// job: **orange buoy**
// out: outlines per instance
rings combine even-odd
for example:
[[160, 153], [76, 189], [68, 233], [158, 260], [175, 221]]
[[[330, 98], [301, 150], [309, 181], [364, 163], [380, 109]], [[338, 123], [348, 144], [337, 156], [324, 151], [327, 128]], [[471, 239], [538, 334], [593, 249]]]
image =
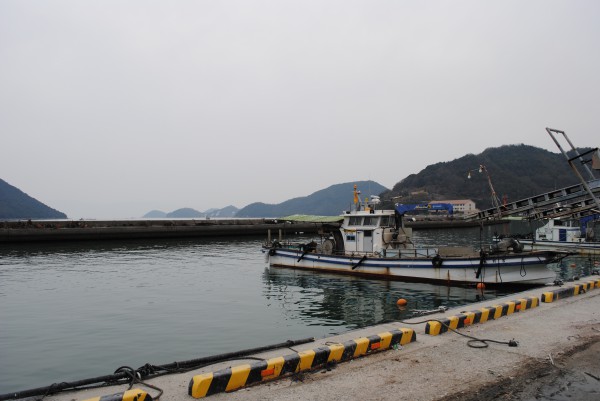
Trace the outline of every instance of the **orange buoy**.
[[485, 284], [481, 282], [479, 282], [476, 287], [478, 289], [485, 289]]
[[407, 300], [402, 298], [401, 298], [397, 300], [397, 305], [399, 306], [403, 306], [407, 304]]
[[575, 268], [576, 266], [576, 264], [575, 263], [571, 263], [570, 266], [571, 268]]

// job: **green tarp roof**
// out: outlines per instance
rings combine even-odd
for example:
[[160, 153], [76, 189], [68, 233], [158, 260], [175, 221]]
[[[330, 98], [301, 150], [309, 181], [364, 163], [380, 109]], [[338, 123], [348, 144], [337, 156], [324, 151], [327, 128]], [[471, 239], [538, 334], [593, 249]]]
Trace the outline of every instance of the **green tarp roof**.
[[340, 216], [327, 216], [305, 215], [296, 214], [289, 216], [278, 218], [278, 220], [301, 222], [327, 223], [341, 222], [344, 218]]

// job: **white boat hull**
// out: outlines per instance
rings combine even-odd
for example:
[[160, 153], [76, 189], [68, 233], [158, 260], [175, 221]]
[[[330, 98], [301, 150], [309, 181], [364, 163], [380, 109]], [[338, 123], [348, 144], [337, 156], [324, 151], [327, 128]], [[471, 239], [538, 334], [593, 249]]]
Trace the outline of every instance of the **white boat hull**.
[[523, 239], [519, 239], [519, 242], [524, 245], [524, 249], [528, 250], [543, 251], [552, 251], [573, 252], [582, 255], [600, 255], [600, 242], [575, 242], [553, 241], [542, 240], [536, 241]]
[[294, 249], [279, 248], [269, 250], [269, 262], [271, 266], [333, 272], [364, 276], [371, 276], [409, 281], [417, 281], [436, 282], [450, 284], [471, 284], [482, 283], [496, 285], [500, 284], [511, 285], [542, 285], [554, 282], [557, 273], [547, 268], [547, 264], [552, 262], [555, 256], [554, 252], [525, 252], [521, 254], [509, 254], [487, 255], [481, 269], [479, 278], [477, 274], [481, 263], [480, 257], [461, 257], [444, 258], [439, 266], [434, 266], [433, 258], [390, 258], [354, 256], [341, 256], [312, 253], [307, 253]]

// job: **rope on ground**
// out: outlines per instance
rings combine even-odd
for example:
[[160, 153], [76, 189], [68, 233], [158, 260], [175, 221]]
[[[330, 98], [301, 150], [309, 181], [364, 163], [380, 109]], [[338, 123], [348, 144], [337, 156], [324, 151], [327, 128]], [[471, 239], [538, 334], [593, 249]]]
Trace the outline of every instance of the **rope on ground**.
[[158, 391], [158, 395], [153, 397], [154, 400], [159, 400], [163, 393], [162, 389], [156, 386], [150, 384], [143, 381], [139, 378], [139, 373], [134, 370], [130, 367], [126, 366], [122, 366], [114, 372], [117, 373], [123, 372], [129, 377], [130, 381], [128, 390], [130, 390], [136, 383]]
[[510, 347], [518, 347], [518, 342], [513, 339], [509, 341], [502, 341], [490, 339], [482, 339], [462, 333], [452, 328], [448, 325], [440, 320], [436, 319], [429, 319], [425, 321], [414, 322], [400, 321], [401, 323], [411, 325], [423, 324], [430, 321], [434, 321], [439, 323], [444, 326], [449, 330], [453, 332], [462, 336], [471, 339], [467, 343], [468, 346], [474, 348], [485, 348], [489, 347], [489, 343], [495, 343], [504, 345], [508, 345]]

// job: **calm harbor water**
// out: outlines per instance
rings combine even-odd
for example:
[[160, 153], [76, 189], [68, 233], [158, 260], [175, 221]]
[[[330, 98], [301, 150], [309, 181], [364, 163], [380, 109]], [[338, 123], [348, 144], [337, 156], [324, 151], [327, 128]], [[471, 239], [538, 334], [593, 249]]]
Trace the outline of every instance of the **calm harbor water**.
[[[260, 247], [265, 238], [223, 238], [212, 240], [202, 239], [0, 245], [0, 394], [49, 385], [55, 382], [72, 381], [109, 374], [124, 364], [136, 368], [146, 363], [163, 364], [307, 337], [323, 337], [370, 325], [407, 318], [416, 309], [433, 309], [442, 305], [452, 307], [508, 294], [511, 290], [486, 290], [484, 294], [476, 289], [358, 278], [336, 275], [269, 268]], [[482, 230], [472, 229], [415, 231], [415, 239], [424, 244], [478, 245], [480, 240], [487, 241], [498, 228], [486, 227]], [[582, 258], [553, 267], [566, 279], [592, 262]], [[395, 301], [402, 297], [410, 301], [406, 309], [398, 309]]]

